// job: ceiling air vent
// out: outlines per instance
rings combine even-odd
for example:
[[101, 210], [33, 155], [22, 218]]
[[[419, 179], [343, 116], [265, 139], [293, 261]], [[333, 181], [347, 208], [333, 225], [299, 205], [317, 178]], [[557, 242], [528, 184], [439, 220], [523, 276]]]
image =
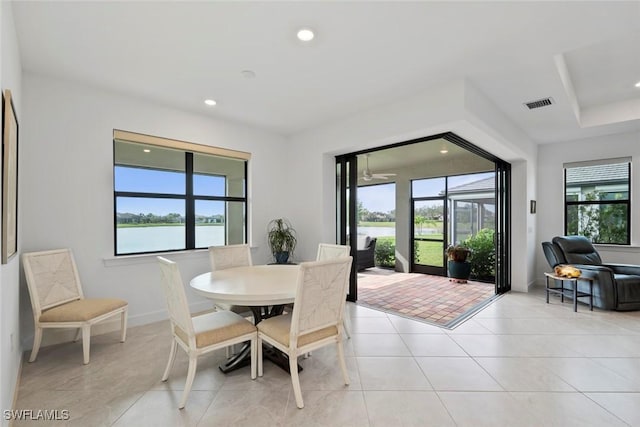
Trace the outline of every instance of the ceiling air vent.
[[544, 107], [549, 106], [553, 104], [553, 99], [549, 97], [550, 98], [545, 98], [537, 100], [524, 103], [525, 106], [530, 110]]

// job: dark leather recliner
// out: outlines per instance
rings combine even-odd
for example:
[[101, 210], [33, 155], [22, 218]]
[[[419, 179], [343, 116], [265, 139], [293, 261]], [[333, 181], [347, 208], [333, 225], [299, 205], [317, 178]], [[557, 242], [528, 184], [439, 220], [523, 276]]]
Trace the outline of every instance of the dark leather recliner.
[[[593, 290], [593, 305], [599, 308], [619, 311], [640, 310], [640, 265], [632, 265], [603, 263], [600, 256], [592, 244], [585, 236], [558, 236], [553, 238], [551, 242], [543, 242], [542, 247], [548, 262], [552, 268], [559, 264], [571, 264], [582, 271], [582, 277], [594, 277]], [[579, 290], [588, 292], [588, 283], [579, 282]]]

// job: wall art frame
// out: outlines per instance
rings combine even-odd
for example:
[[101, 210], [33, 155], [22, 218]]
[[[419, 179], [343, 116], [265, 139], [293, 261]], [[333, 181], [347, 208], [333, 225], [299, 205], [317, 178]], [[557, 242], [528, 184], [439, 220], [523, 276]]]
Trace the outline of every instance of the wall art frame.
[[1, 260], [2, 264], [6, 264], [17, 252], [18, 248], [18, 228], [17, 224], [18, 218], [18, 141], [19, 129], [18, 122], [10, 89], [3, 92], [2, 112], [2, 216], [2, 237]]

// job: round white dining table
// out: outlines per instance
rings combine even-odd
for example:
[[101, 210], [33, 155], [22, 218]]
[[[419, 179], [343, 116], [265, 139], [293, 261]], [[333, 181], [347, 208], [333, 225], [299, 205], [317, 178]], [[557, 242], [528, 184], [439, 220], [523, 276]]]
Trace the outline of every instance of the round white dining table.
[[[259, 323], [262, 319], [283, 314], [284, 304], [293, 303], [295, 299], [299, 269], [299, 265], [278, 264], [250, 266], [236, 267], [202, 274], [195, 277], [190, 281], [191, 288], [198, 294], [217, 302], [250, 307], [253, 314], [255, 324]], [[246, 343], [239, 352], [219, 367], [222, 372], [227, 373], [244, 366], [250, 364], [250, 345]], [[274, 348], [265, 348], [262, 355], [289, 373], [289, 364], [285, 354]]]
[[299, 265], [279, 264], [261, 265], [236, 267], [202, 274], [197, 276], [190, 281], [191, 288], [200, 295], [218, 302], [236, 305], [250, 306], [268, 306], [288, 304], [294, 302], [299, 269]]

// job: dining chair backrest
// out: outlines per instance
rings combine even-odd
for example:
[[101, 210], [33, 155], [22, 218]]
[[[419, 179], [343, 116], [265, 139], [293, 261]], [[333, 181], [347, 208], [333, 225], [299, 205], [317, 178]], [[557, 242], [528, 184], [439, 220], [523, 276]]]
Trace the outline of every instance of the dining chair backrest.
[[317, 254], [316, 261], [338, 258], [342, 257], [346, 257], [350, 255], [350, 246], [346, 245], [329, 244], [325, 243], [319, 243]]
[[341, 327], [344, 310], [346, 289], [348, 285], [352, 260], [352, 256], [333, 259], [301, 263], [292, 317], [290, 332], [290, 343], [297, 343], [297, 336], [323, 329], [332, 326]]
[[66, 303], [84, 298], [76, 264], [70, 249], [66, 248], [39, 252], [25, 253], [22, 258], [34, 315], [39, 315], [44, 310]]
[[187, 336], [189, 340], [195, 339], [195, 334], [192, 320], [182, 279], [177, 264], [163, 257], [159, 256], [157, 258], [160, 264], [161, 272], [161, 282], [165, 294], [167, 307], [169, 315], [173, 328], [177, 327]]
[[212, 271], [222, 270], [235, 267], [246, 266], [252, 266], [252, 260], [249, 244], [241, 244], [239, 245], [213, 246], [209, 248], [209, 252]]

